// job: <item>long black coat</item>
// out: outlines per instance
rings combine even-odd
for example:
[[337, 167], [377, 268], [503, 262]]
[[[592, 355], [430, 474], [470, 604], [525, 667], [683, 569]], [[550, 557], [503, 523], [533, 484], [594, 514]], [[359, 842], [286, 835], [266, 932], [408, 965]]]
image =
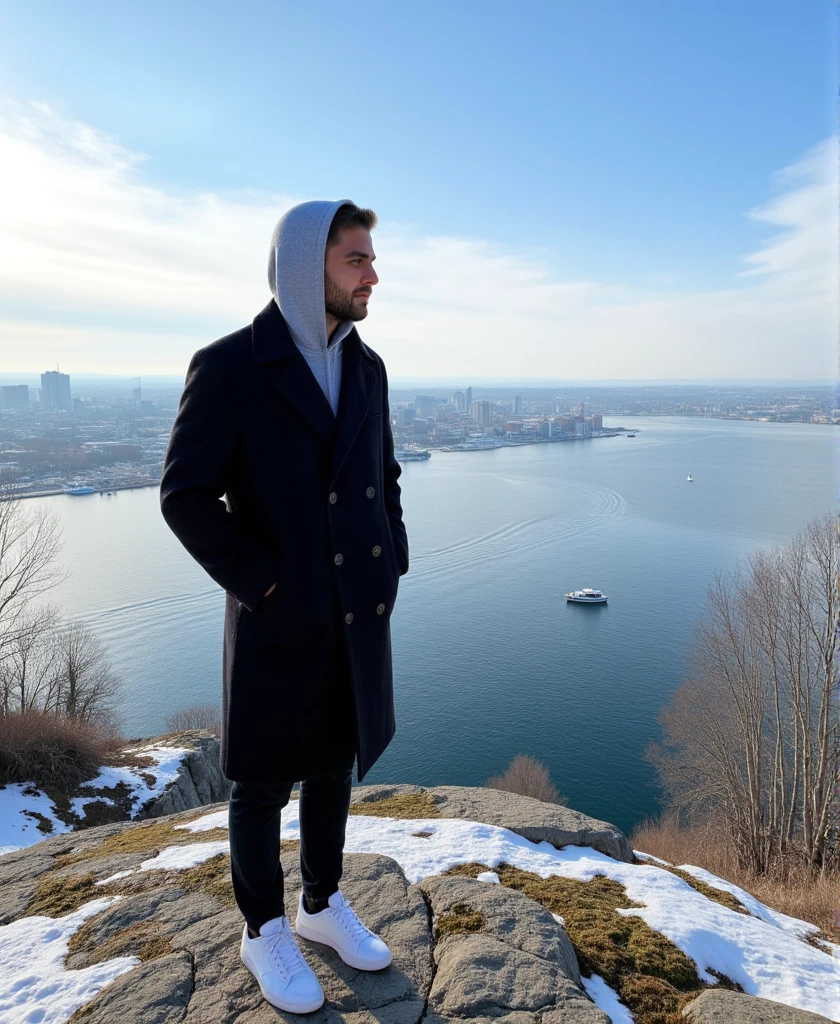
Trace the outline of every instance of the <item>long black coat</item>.
[[[187, 550], [226, 592], [223, 652], [223, 723], [220, 766], [230, 780], [272, 782], [301, 779], [333, 769], [355, 749], [359, 782], [385, 749], [395, 732], [390, 626], [400, 576], [408, 571], [408, 546], [400, 502], [399, 463], [395, 461], [384, 363], [352, 330], [343, 340], [342, 375], [337, 418], [295, 343], [273, 298], [251, 325], [202, 348], [193, 355], [167, 452], [160, 490], [162, 515]], [[262, 599], [273, 582], [277, 590]]]

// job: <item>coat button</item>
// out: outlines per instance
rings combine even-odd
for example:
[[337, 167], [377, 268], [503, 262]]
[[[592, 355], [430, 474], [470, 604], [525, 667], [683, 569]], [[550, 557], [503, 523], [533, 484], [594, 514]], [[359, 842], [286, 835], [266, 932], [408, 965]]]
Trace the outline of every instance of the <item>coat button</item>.
[[334, 561], [337, 566], [340, 566], [343, 562], [344, 558], [341, 553], [337, 553], [334, 557]]
[[372, 553], [373, 557], [377, 557], [381, 554], [382, 550], [381, 545], [375, 545], [372, 549]]
[[353, 622], [354, 616], [352, 612], [348, 612], [345, 616], [345, 623], [349, 625]]
[[335, 504], [337, 500], [337, 493], [335, 492], [331, 492], [328, 499], [331, 504]]
[[379, 603], [381, 604], [377, 605], [376, 612], [378, 615], [382, 615], [384, 613], [385, 609], [385, 604], [383, 603]]
[[366, 488], [366, 496], [371, 500], [375, 495], [375, 491], [374, 487], [370, 486]]

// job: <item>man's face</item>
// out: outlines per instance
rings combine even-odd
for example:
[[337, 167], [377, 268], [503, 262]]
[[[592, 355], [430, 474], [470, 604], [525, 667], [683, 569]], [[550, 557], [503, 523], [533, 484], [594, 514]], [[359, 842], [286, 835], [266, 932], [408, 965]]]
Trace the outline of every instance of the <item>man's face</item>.
[[325, 259], [325, 308], [328, 315], [340, 321], [347, 320], [357, 321], [366, 318], [368, 310], [368, 301], [373, 286], [379, 281], [373, 266], [375, 258], [370, 232], [362, 227], [347, 228], [340, 233], [338, 242], [327, 251]]

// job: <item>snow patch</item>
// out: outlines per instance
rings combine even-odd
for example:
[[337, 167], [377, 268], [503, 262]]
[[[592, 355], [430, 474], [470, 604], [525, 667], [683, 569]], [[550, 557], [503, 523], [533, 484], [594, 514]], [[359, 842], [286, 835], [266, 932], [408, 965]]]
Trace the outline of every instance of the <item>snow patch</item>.
[[229, 844], [227, 840], [169, 847], [161, 851], [154, 857], [142, 862], [139, 867], [138, 871], [161, 870], [184, 870], [198, 865], [220, 853], [229, 853]]
[[634, 1024], [634, 1019], [630, 1011], [620, 1000], [616, 992], [596, 973], [587, 978], [582, 976], [581, 981], [587, 993], [599, 1008], [609, 1016], [612, 1024]]
[[40, 916], [25, 917], [0, 928], [0, 1022], [37, 1022], [41, 1024], [63, 1024], [80, 1007], [89, 1002], [111, 981], [140, 963], [137, 957], [120, 957], [79, 970], [66, 970], [63, 963], [70, 938], [84, 922], [113, 903], [115, 898], [104, 898], [89, 902], [73, 913], [57, 919]]

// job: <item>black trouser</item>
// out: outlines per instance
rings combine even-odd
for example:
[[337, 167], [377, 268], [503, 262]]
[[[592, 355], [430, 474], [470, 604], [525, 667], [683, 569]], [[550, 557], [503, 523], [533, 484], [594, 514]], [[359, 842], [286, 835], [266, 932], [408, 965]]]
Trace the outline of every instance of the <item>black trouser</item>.
[[[294, 781], [272, 784], [234, 782], [229, 801], [229, 829], [232, 883], [236, 902], [249, 927], [255, 932], [267, 921], [285, 914], [284, 877], [280, 859], [281, 810], [288, 804]], [[347, 768], [302, 780], [299, 793], [300, 863], [304, 893], [311, 900], [326, 899], [338, 889], [341, 876], [346, 824], [350, 803], [353, 766], [352, 760]]]

